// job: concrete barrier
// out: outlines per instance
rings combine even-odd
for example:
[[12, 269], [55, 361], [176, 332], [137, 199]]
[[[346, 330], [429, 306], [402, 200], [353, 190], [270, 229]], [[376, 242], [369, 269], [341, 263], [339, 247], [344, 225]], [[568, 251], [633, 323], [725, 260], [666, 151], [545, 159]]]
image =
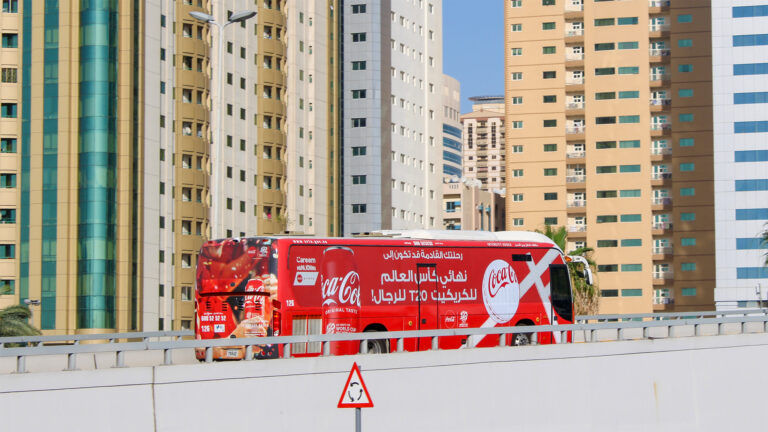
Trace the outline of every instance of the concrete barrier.
[[727, 335], [601, 343], [495, 348], [466, 350], [147, 367], [67, 372], [0, 375], [0, 413], [5, 430], [220, 431], [323, 431], [354, 430], [354, 411], [335, 408], [348, 373], [355, 360], [359, 365], [376, 407], [363, 410], [362, 422], [364, 431], [515, 431], [519, 430], [554, 431], [740, 430], [762, 428], [768, 376], [764, 363], [768, 355], [768, 334]]

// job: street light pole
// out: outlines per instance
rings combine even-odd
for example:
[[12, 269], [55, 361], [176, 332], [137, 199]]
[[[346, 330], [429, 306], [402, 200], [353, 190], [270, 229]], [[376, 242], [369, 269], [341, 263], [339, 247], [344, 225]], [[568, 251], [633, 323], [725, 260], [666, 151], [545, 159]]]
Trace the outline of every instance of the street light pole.
[[221, 187], [220, 173], [222, 136], [223, 131], [222, 122], [223, 91], [222, 88], [222, 67], [223, 33], [224, 29], [231, 24], [241, 22], [251, 18], [256, 15], [256, 11], [241, 11], [234, 14], [230, 17], [224, 25], [216, 22], [213, 16], [204, 12], [192, 11], [189, 15], [198, 20], [214, 26], [217, 30], [217, 49], [216, 72], [211, 81], [215, 78], [217, 82], [216, 98], [218, 99], [215, 127], [216, 130], [213, 153], [213, 158], [211, 165], [213, 172], [211, 184], [211, 213], [210, 217], [211, 233], [212, 239], [220, 238], [219, 225], [221, 224], [220, 215], [220, 199], [219, 195]]

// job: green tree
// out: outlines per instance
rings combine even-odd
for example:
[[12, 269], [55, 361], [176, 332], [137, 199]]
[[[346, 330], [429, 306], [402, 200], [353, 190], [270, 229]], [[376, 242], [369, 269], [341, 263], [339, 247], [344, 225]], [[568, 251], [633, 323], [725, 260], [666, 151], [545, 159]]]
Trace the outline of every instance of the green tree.
[[28, 321], [31, 316], [31, 310], [25, 305], [13, 305], [0, 310], [0, 337], [23, 336], [32, 336], [42, 334], [39, 330], [29, 324]]
[[[575, 315], [593, 315], [598, 312], [599, 302], [599, 291], [595, 282], [591, 285], [587, 284], [584, 269], [584, 265], [580, 263], [569, 262], [568, 264], [573, 290]], [[566, 251], [567, 237], [567, 229], [563, 226], [554, 228], [550, 225], [546, 225], [543, 231], [536, 230], [549, 238], [568, 255], [584, 257], [592, 269], [592, 273], [596, 274], [595, 263], [591, 258], [593, 248], [587, 247], [582, 247], [572, 251]]]

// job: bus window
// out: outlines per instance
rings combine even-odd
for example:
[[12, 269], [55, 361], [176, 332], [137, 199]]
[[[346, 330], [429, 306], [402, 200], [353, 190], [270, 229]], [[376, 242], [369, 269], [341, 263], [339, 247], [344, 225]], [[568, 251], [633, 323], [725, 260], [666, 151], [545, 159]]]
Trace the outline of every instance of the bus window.
[[569, 323], [573, 323], [573, 307], [571, 290], [567, 267], [566, 265], [550, 265], [550, 273], [551, 289], [552, 305], [558, 316]]

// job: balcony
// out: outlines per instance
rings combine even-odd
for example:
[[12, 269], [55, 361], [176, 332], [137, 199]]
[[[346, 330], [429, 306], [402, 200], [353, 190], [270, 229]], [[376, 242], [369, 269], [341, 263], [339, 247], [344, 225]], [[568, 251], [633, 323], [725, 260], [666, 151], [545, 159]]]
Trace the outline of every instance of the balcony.
[[565, 58], [566, 62], [578, 62], [578, 64], [571, 64], [568, 66], [574, 66], [583, 65], [584, 55], [584, 53], [572, 52], [566, 52]]
[[577, 4], [572, 4], [572, 2], [566, 2], [564, 18], [567, 19], [574, 19], [583, 18], [583, 7], [584, 9], [583, 3]]
[[649, 48], [649, 63], [668, 63], [670, 60], [670, 49], [664, 48]]
[[585, 151], [583, 150], [574, 151], [576, 150], [572, 151], [567, 151], [565, 156], [569, 159], [576, 159], [585, 158]]
[[655, 99], [650, 99], [649, 103], [652, 111], [654, 112], [659, 111], [667, 111], [671, 105], [671, 99], [665, 98], [653, 98]]
[[653, 271], [653, 285], [664, 285], [670, 280], [674, 278], [673, 272], [668, 270], [669, 271]]
[[657, 123], [651, 125], [651, 136], [657, 136], [668, 135], [671, 131], [671, 123]]
[[672, 230], [673, 226], [671, 222], [654, 222], [652, 225], [652, 235], [662, 235]]
[[584, 30], [582, 29], [568, 29], [570, 30], [566, 30], [565, 35], [566, 40], [564, 41], [567, 43], [572, 43], [579, 42], [583, 41]]
[[651, 174], [651, 179], [654, 180], [664, 180], [671, 179], [672, 177], [672, 173], [666, 172], [655, 172]]
[[667, 24], [649, 24], [649, 38], [657, 38], [669, 36], [668, 35], [671, 27]]
[[649, 78], [650, 82], [650, 87], [655, 88], [667, 86], [669, 85], [670, 78], [670, 74], [651, 73]]
[[567, 207], [570, 208], [582, 208], [586, 206], [586, 200], [581, 199], [583, 200], [568, 200], [567, 203]]
[[671, 155], [672, 153], [672, 149], [666, 147], [660, 148], [656, 147], [658, 148], [652, 148], [651, 150], [651, 154], [654, 155]]
[[567, 229], [569, 233], [586, 233], [586, 225], [569, 225]]
[[653, 247], [652, 252], [652, 260], [659, 260], [668, 259], [673, 253], [673, 247], [668, 246], [666, 247]]
[[649, 13], [658, 13], [670, 7], [670, 0], [649, 0]]
[[672, 198], [668, 197], [653, 197], [652, 200], [652, 205], [656, 206], [661, 205], [665, 206], [673, 204], [672, 203]]
[[566, 85], [583, 85], [584, 83], [584, 77], [575, 77], [571, 76], [566, 78]]
[[584, 30], [582, 29], [571, 29], [566, 31], [566, 37], [570, 37], [583, 36], [584, 34]]
[[655, 297], [653, 301], [654, 306], [655, 305], [669, 305], [674, 304], [674, 299], [669, 297], [661, 297], [659, 298]]
[[566, 112], [566, 116], [584, 116], [584, 111], [585, 104], [583, 101], [579, 102], [574, 102], [572, 101], [565, 104]]

